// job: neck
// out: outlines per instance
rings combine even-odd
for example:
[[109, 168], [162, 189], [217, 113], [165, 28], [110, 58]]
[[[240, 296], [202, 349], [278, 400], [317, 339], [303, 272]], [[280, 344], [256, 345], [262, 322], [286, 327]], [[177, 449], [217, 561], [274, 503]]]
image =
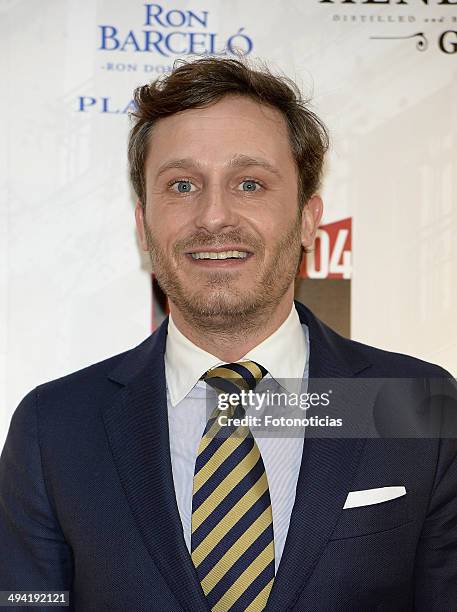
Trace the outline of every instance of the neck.
[[207, 352], [217, 357], [222, 361], [228, 363], [237, 361], [271, 335], [279, 328], [289, 315], [293, 304], [293, 294], [289, 291], [276, 306], [273, 310], [267, 309], [261, 312], [256, 312], [249, 325], [234, 329], [233, 322], [226, 326], [210, 330], [204, 325], [199, 326], [197, 321], [190, 322], [186, 315], [170, 301], [170, 313], [176, 326], [180, 332], [196, 345]]

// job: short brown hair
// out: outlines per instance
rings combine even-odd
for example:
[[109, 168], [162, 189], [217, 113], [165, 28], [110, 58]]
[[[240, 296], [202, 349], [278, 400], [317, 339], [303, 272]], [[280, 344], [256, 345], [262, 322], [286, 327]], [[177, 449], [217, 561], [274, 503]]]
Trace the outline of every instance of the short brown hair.
[[262, 70], [252, 69], [244, 59], [205, 57], [190, 61], [181, 59], [175, 61], [172, 72], [157, 79], [150, 84], [138, 87], [134, 93], [135, 110], [132, 114], [135, 120], [129, 136], [128, 153], [131, 182], [144, 209], [146, 202], [146, 190], [144, 172], [149, 136], [156, 121], [181, 111], [213, 104], [229, 93], [248, 96], [258, 102], [272, 106], [281, 112], [288, 126], [291, 148], [298, 172], [299, 211], [318, 188], [321, 180], [324, 157], [329, 145], [328, 131], [322, 121], [308, 108], [309, 100], [304, 99], [295, 83], [286, 76], [276, 76], [263, 64]]

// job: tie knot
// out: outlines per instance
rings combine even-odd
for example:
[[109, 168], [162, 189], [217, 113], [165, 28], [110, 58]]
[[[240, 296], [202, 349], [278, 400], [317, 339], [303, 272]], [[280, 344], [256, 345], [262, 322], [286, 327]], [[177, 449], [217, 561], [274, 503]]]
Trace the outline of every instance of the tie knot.
[[267, 374], [267, 370], [261, 365], [254, 361], [246, 360], [244, 361], [225, 364], [214, 367], [208, 370], [202, 375], [201, 379], [205, 380], [207, 384], [214, 388], [219, 392], [232, 393], [238, 393], [242, 390], [248, 391], [254, 390], [258, 382]]

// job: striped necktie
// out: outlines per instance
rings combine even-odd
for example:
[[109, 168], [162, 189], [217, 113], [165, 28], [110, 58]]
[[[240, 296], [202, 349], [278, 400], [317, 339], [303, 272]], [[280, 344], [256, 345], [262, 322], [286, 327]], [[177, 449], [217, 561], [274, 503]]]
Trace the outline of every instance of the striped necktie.
[[[228, 425], [226, 417], [245, 417], [245, 410], [241, 403], [238, 407], [231, 406], [222, 412], [217, 405], [208, 421], [198, 448], [193, 484], [191, 554], [203, 590], [213, 612], [261, 612], [265, 607], [274, 581], [274, 547], [271, 503], [266, 472], [259, 449], [248, 427]], [[254, 390], [256, 385], [266, 374], [267, 370], [252, 360], [218, 366], [207, 371], [201, 378], [219, 392], [239, 394], [241, 390]], [[225, 416], [219, 423], [218, 415]]]

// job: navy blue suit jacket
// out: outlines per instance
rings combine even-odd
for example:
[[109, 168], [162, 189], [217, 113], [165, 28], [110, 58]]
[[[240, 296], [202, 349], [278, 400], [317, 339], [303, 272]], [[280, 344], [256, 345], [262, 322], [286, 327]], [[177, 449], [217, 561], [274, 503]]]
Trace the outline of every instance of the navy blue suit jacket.
[[[61, 378], [39, 386], [25, 396], [14, 414], [0, 462], [0, 590], [70, 590], [72, 610], [197, 612], [209, 610], [184, 540], [174, 492], [169, 448], [164, 360], [167, 320], [138, 347]], [[268, 604], [267, 611], [405, 611], [441, 612], [457, 610], [457, 448], [456, 439], [379, 439], [306, 436], [295, 501], [284, 551]], [[442, 368], [406, 356], [383, 351], [341, 337], [316, 318], [305, 306], [295, 302], [301, 321], [308, 325], [310, 338], [310, 379], [324, 377], [346, 380], [401, 376], [421, 378], [449, 376]], [[342, 510], [348, 491], [404, 484], [408, 494], [385, 503]], [[362, 395], [353, 401], [369, 413], [371, 399]], [[395, 407], [399, 413], [408, 408], [404, 403]]]

